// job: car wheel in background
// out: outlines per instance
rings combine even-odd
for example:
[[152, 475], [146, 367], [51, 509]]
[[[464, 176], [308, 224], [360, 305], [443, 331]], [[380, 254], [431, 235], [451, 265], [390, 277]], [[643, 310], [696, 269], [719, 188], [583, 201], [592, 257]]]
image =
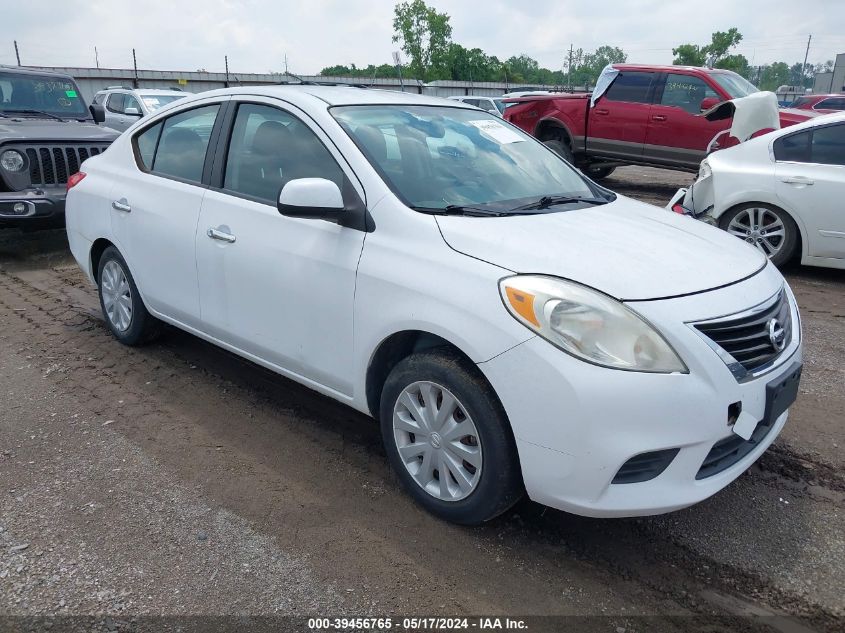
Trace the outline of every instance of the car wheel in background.
[[160, 322], [149, 313], [144, 305], [126, 262], [116, 248], [108, 247], [101, 256], [98, 267], [98, 291], [102, 312], [108, 328], [119, 341], [130, 346], [140, 345], [150, 341], [159, 333]]
[[798, 229], [793, 219], [783, 210], [772, 205], [760, 203], [746, 203], [728, 211], [720, 219], [718, 226], [732, 235], [753, 245], [766, 255], [774, 265], [779, 267], [789, 262], [795, 254], [799, 243]]
[[573, 163], [574, 158], [570, 146], [566, 141], [556, 138], [548, 139], [542, 141], [544, 144], [570, 163]]
[[442, 519], [465, 525], [480, 524], [508, 510], [524, 494], [515, 442], [503, 407], [490, 386], [474, 366], [454, 353], [435, 350], [412, 355], [399, 362], [389, 375], [383, 388], [380, 406], [381, 432], [389, 460], [404, 486], [417, 502]]
[[584, 173], [590, 178], [597, 181], [609, 177], [616, 169], [616, 167], [596, 167], [588, 166], [584, 168]]

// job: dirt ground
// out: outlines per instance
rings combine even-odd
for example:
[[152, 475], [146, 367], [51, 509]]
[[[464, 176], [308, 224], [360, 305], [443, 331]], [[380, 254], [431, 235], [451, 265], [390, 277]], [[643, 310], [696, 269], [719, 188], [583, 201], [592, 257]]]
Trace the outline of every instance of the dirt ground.
[[[605, 616], [591, 621], [599, 631], [704, 630], [705, 618], [748, 616], [782, 631], [841, 630], [845, 613], [845, 295], [845, 272], [796, 267], [786, 272], [802, 310], [806, 365], [799, 398], [782, 435], [758, 463], [720, 494], [692, 508], [660, 517], [619, 520], [583, 519], [523, 501], [514, 511], [482, 528], [466, 529], [439, 522], [414, 505], [389, 471], [374, 421], [173, 328], [155, 345], [131, 350], [114, 341], [102, 323], [94, 289], [87, 285], [69, 255], [63, 232], [25, 233], [0, 230], [0, 616], [91, 614], [121, 621], [142, 615], [459, 615], [468, 614]], [[615, 191], [662, 205], [691, 175], [627, 167], [606, 182]]]

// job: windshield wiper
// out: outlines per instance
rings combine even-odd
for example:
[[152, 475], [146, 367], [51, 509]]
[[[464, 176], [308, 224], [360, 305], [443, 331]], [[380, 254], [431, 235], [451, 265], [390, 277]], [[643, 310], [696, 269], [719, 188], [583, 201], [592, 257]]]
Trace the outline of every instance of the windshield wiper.
[[463, 205], [450, 204], [443, 208], [423, 207], [413, 207], [419, 211], [436, 215], [456, 215], [482, 217], [496, 217], [500, 216], [513, 215], [512, 211], [498, 211], [486, 208]]
[[9, 113], [13, 113], [34, 114], [42, 115], [60, 121], [65, 121], [62, 117], [45, 111], [33, 109], [8, 109], [3, 112]]
[[533, 209], [545, 209], [553, 205], [575, 203], [584, 203], [596, 205], [605, 204], [609, 201], [602, 198], [586, 198], [571, 196], [553, 195], [555, 196], [544, 196], [533, 202], [512, 209], [515, 211]]

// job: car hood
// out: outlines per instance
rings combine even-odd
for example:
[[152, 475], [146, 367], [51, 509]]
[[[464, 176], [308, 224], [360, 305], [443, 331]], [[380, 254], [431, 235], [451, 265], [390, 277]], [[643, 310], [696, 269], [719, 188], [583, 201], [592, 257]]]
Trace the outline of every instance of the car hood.
[[0, 118], [0, 143], [9, 142], [59, 142], [64, 141], [81, 142], [109, 143], [118, 137], [119, 133], [109, 128], [87, 122], [71, 121], [62, 121], [46, 119], [21, 117], [10, 118]]
[[616, 201], [602, 206], [532, 215], [492, 217], [437, 216], [437, 221], [446, 243], [456, 251], [518, 273], [548, 274], [579, 282], [622, 300], [647, 300], [697, 293], [731, 284], [751, 276], [765, 267], [767, 258], [743, 242], [699, 221], [620, 196]]

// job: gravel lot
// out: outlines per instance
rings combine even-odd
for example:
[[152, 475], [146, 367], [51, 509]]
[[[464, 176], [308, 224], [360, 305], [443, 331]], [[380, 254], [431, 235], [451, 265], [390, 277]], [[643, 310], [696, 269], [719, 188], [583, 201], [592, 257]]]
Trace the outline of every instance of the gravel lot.
[[[465, 529], [441, 523], [417, 508], [401, 490], [385, 461], [376, 424], [368, 418], [179, 331], [169, 329], [159, 343], [133, 350], [116, 344], [101, 321], [96, 296], [70, 258], [63, 232], [0, 231], [0, 630], [21, 624], [9, 616], [95, 615], [107, 630], [142, 615], [450, 615], [469, 614], [606, 616], [583, 622], [582, 630], [715, 630], [702, 624], [736, 616], [756, 616], [731, 623], [728, 629], [760, 623], [785, 631], [841, 631], [845, 614], [845, 423], [845, 272], [796, 267], [786, 273], [802, 308], [806, 361], [801, 393], [786, 428], [771, 450], [731, 487], [693, 508], [661, 517], [624, 520], [593, 520], [568, 515], [524, 501], [513, 512], [479, 529]], [[661, 205], [692, 176], [647, 168], [624, 168], [606, 182], [612, 190]]]

